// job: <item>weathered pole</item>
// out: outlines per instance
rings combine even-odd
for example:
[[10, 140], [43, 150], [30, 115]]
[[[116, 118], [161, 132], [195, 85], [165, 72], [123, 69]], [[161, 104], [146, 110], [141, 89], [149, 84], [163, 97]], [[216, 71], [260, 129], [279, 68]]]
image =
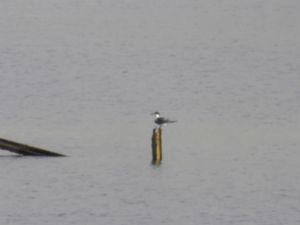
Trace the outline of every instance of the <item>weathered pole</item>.
[[156, 129], [153, 129], [152, 140], [152, 163], [155, 164], [159, 164], [161, 162], [162, 158], [162, 129], [160, 128]]

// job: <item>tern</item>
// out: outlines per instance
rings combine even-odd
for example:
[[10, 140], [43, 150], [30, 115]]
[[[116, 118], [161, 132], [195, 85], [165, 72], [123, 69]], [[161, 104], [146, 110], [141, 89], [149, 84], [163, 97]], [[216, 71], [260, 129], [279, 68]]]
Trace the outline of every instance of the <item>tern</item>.
[[159, 112], [155, 112], [151, 114], [154, 115], [155, 115], [156, 119], [153, 121], [158, 125], [160, 126], [158, 127], [162, 127], [162, 126], [167, 124], [169, 123], [173, 123], [177, 122], [176, 120], [172, 120], [162, 117], [161, 117]]

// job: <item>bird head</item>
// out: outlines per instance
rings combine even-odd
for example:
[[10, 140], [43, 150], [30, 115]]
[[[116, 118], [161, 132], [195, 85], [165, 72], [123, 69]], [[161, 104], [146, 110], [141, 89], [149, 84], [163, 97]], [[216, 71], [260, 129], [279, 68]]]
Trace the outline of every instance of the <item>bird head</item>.
[[159, 118], [160, 117], [160, 113], [156, 111], [157, 112], [152, 113], [153, 116], [154, 114], [156, 118]]

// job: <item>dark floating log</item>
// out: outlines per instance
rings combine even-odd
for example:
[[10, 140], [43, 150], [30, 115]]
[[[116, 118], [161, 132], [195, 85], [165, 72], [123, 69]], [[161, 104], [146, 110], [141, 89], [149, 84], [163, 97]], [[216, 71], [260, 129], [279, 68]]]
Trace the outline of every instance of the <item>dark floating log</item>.
[[160, 128], [156, 129], [153, 129], [152, 140], [152, 154], [153, 158], [152, 160], [152, 164], [160, 164], [160, 163], [162, 159], [162, 129]]
[[8, 151], [23, 155], [28, 156], [49, 156], [56, 157], [65, 156], [65, 155], [58, 153], [49, 151], [39, 148], [27, 145], [14, 142], [9, 140], [3, 139], [0, 138], [0, 149], [8, 150]]

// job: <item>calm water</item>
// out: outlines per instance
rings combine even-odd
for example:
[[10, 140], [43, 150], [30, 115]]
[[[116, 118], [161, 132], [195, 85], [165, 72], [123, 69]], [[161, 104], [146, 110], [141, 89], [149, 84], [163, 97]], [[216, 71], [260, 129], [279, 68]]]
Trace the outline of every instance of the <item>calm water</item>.
[[[0, 137], [45, 148], [68, 155], [64, 158], [21, 157], [4, 151], [0, 153], [1, 188], [0, 203], [0, 224], [13, 225], [51, 224], [66, 225], [96, 224], [127, 225], [153, 224], [266, 225], [300, 224], [300, 141], [299, 136], [300, 126], [300, 74], [299, 2], [291, 0], [281, 1], [187, 1], [155, 0], [77, 1], [73, 0], [29, 1], [2, 1], [0, 9], [0, 120], [1, 124]], [[150, 113], [158, 110], [165, 116], [179, 121], [163, 129], [163, 163], [159, 166], [151, 166], [151, 134], [154, 124]]]

